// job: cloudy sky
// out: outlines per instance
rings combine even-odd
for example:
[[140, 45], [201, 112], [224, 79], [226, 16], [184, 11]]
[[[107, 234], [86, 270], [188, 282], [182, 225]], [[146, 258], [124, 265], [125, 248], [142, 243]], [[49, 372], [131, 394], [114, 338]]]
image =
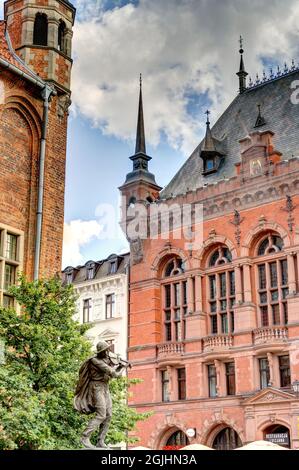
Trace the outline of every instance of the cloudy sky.
[[[136, 124], [139, 81], [139, 73], [143, 73], [143, 88], [147, 149], [152, 158], [150, 169], [155, 173], [157, 182], [162, 186], [168, 182], [203, 137], [205, 126], [205, 110], [210, 107], [212, 124], [237, 93], [238, 79], [235, 74], [239, 66], [238, 39], [241, 33], [244, 38], [246, 71], [254, 78], [257, 72], [262, 76], [263, 68], [267, 73], [270, 66], [299, 60], [299, 1], [292, 0], [76, 0], [77, 14], [73, 44], [74, 65], [72, 82], [73, 102], [69, 125], [67, 171], [64, 256], [63, 266], [80, 264], [90, 259], [98, 259], [127, 249], [126, 243], [117, 230], [117, 213], [114, 218], [109, 205], [118, 208], [118, 189], [130, 168], [129, 156], [133, 153]], [[110, 218], [107, 238], [107, 212]]]

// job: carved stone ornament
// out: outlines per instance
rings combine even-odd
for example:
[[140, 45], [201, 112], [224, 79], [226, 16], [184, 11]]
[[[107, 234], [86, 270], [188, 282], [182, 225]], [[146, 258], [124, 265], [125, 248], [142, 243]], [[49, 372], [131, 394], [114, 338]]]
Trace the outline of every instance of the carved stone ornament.
[[57, 113], [59, 118], [62, 119], [66, 116], [64, 115], [68, 115], [69, 113], [68, 111], [71, 104], [72, 103], [70, 98], [69, 95], [65, 94], [58, 97], [57, 104]]
[[142, 242], [140, 238], [141, 237], [138, 237], [134, 239], [131, 239], [130, 243], [131, 257], [131, 261], [133, 265], [138, 264], [143, 261], [143, 249]]

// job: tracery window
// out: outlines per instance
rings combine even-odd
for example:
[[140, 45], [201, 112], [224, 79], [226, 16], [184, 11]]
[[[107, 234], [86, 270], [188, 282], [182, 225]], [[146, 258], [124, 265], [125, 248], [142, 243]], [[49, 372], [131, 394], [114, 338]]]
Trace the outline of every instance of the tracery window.
[[184, 270], [184, 262], [179, 258], [175, 257], [168, 262], [164, 270], [164, 279], [162, 287], [163, 292], [164, 337], [165, 341], [182, 341], [185, 337], [185, 317], [187, 313], [188, 300], [187, 299], [187, 281], [183, 278]]
[[287, 296], [289, 292], [288, 285], [288, 269], [286, 256], [283, 253], [283, 241], [278, 235], [268, 234], [259, 244], [257, 250], [257, 255], [265, 258], [264, 262], [258, 262], [257, 267], [258, 297], [258, 305], [260, 316], [260, 323], [262, 327], [266, 327], [270, 325], [283, 325], [288, 323]]
[[[210, 256], [208, 264], [209, 268], [214, 268], [213, 271], [210, 271], [208, 277], [208, 287], [207, 291], [209, 318], [210, 322], [209, 329], [211, 334], [226, 334], [234, 332], [234, 316], [233, 309], [235, 302], [235, 272], [230, 265], [232, 258], [230, 250], [224, 246], [220, 246]], [[219, 270], [220, 266], [224, 268]]]

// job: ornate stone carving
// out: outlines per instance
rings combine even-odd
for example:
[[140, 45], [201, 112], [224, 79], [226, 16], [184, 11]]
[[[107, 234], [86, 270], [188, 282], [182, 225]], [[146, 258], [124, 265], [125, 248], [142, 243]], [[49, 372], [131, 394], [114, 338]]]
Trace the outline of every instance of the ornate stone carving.
[[142, 241], [139, 236], [138, 238], [132, 239], [130, 241], [131, 261], [133, 265], [138, 264], [143, 261], [143, 248]]
[[234, 218], [229, 222], [235, 226], [235, 239], [238, 246], [240, 246], [241, 235], [241, 231], [240, 226], [244, 219], [245, 218], [242, 218], [238, 210], [235, 209], [234, 214]]
[[70, 113], [68, 111], [71, 104], [72, 103], [70, 98], [69, 95], [65, 94], [58, 97], [57, 104], [57, 113], [60, 120], [61, 120], [67, 115]]
[[281, 210], [283, 210], [287, 212], [288, 214], [288, 220], [287, 218], [288, 225], [290, 232], [293, 232], [294, 225], [294, 221], [293, 212], [294, 210], [297, 206], [293, 204], [293, 201], [291, 196], [290, 195], [286, 195], [286, 203], [285, 207], [282, 207]]

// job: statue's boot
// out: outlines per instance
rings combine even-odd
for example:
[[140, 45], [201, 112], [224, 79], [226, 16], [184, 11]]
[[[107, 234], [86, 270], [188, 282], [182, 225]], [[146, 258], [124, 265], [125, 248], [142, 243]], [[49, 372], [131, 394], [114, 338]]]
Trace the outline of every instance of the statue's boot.
[[108, 447], [105, 443], [105, 438], [108, 431], [111, 420], [111, 418], [109, 415], [103, 422], [100, 427], [99, 435], [98, 437], [98, 441], [96, 447], [99, 448], [109, 449], [109, 445]]
[[83, 435], [81, 439], [81, 442], [85, 448], [90, 449], [96, 449], [96, 447], [91, 443], [88, 435]]

